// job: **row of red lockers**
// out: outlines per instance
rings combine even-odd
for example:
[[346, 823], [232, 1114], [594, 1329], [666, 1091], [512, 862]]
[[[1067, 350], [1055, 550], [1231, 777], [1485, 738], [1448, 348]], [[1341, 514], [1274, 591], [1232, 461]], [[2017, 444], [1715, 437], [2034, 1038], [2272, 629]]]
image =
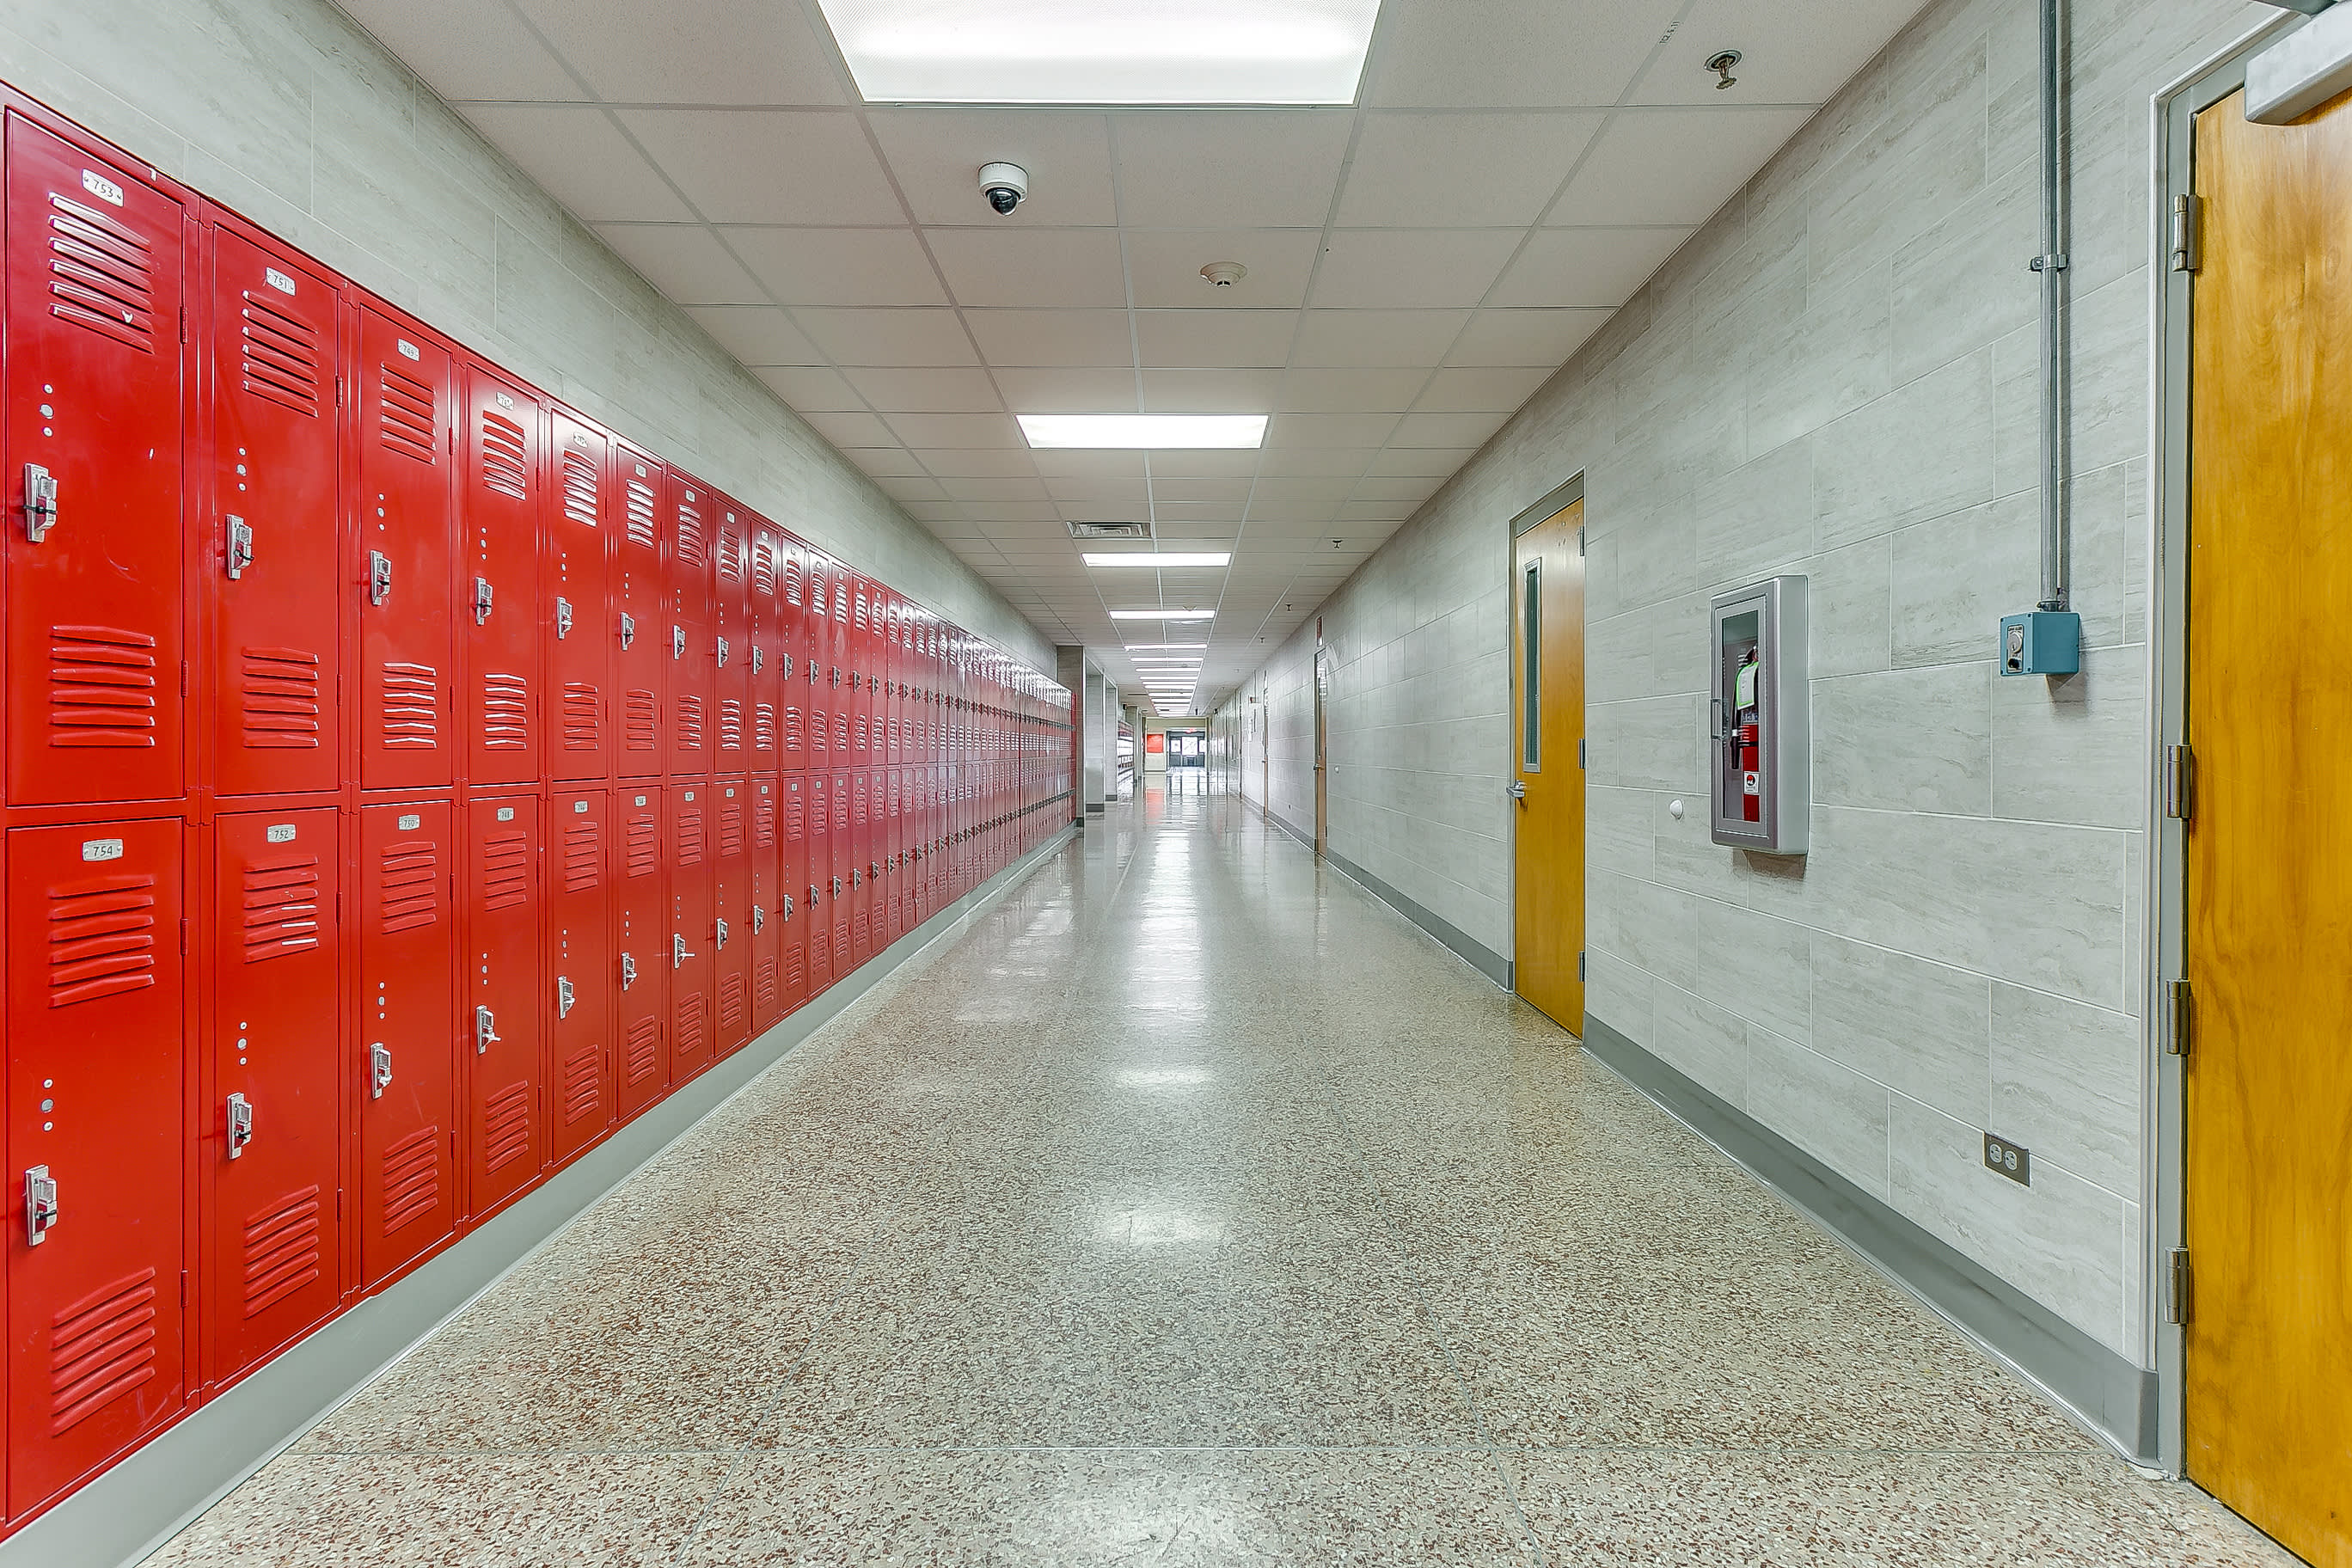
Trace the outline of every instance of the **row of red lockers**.
[[13, 489], [5, 562], [7, 1152], [24, 1205], [9, 1234], [5, 1514], [12, 1529], [367, 1293], [383, 1289], [1069, 821], [1069, 696], [1053, 682], [557, 404], [285, 246], [20, 98], [6, 95], [4, 468]]

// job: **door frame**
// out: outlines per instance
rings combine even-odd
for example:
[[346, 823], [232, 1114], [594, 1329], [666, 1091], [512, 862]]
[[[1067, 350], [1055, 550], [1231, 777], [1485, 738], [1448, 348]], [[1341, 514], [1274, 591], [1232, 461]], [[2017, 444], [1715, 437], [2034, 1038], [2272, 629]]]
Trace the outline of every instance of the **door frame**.
[[[1518, 661], [1517, 542], [1520, 535], [1547, 521], [1570, 506], [1586, 499], [1587, 470], [1580, 469], [1509, 518], [1503, 549], [1506, 674], [1508, 701], [1517, 702]], [[1507, 787], [1517, 776], [1519, 761], [1514, 727], [1507, 722], [1502, 743], [1501, 775], [1505, 787], [1500, 805], [1507, 826], [1504, 836], [1507, 868], [1506, 898], [1508, 947], [1501, 955], [1505, 969], [1504, 987], [1517, 996], [1517, 907], [1518, 866], [1517, 845], [1517, 813], [1513, 808]], [[1588, 568], [1586, 614], [1581, 630], [1590, 631]], [[1590, 697], [1587, 686], [1586, 721], [1589, 731]], [[1588, 504], [1586, 528], [1590, 528], [1590, 508]], [[1587, 948], [1590, 943], [1588, 902]]]
[[2168, 1252], [2184, 1245], [2185, 1078], [2181, 1060], [2167, 1051], [2170, 984], [2186, 977], [2186, 827], [2164, 813], [2166, 748], [2185, 739], [2191, 384], [2191, 274], [2170, 269], [2173, 200], [2192, 191], [2194, 116], [2243, 88], [2251, 57], [2313, 18], [2282, 11], [2155, 96], [2152, 101], [2151, 300], [2154, 364], [2146, 548], [2146, 688], [2148, 697], [2145, 778], [2142, 952], [2137, 955], [2143, 1058], [2143, 1323], [2140, 1349], [2157, 1373], [2156, 1452], [2163, 1472], [2176, 1479], [2185, 1475], [2185, 1336], [2180, 1326], [2167, 1321]]

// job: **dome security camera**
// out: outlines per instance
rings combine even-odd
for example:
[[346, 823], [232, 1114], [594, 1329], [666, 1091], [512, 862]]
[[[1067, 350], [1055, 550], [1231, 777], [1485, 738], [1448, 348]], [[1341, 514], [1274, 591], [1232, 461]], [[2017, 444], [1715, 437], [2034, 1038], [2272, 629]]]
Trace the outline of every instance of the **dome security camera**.
[[1029, 193], [1028, 174], [1021, 166], [1006, 163], [992, 163], [980, 170], [980, 187], [992, 209], [1000, 216], [1010, 216]]

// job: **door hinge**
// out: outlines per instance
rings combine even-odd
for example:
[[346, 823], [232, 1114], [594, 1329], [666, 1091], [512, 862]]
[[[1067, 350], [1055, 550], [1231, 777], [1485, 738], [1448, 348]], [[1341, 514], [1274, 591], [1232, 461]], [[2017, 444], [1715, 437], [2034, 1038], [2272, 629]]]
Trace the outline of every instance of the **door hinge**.
[[187, 308], [184, 305], [179, 308], [179, 340], [184, 344], [190, 341]]
[[1586, 769], [1588, 765], [1588, 742], [1586, 738], [1580, 737], [1578, 744], [1578, 761], [1580, 769]]
[[2173, 205], [2170, 255], [2172, 271], [2194, 274], [2201, 269], [2203, 200], [2193, 193], [2175, 195]]
[[2193, 752], [2188, 744], [2167, 745], [2164, 755], [2163, 809], [2166, 817], [2184, 821], [2189, 820], [2193, 813], [2194, 764]]
[[1578, 552], [1580, 556], [1586, 553], [1586, 536], [1585, 528], [1580, 524], [1577, 531], [1576, 539]]
[[335, 1197], [336, 1210], [336, 1217], [339, 1223], [343, 1219], [344, 1190], [339, 1187], [336, 1192]]
[[2189, 1249], [2185, 1247], [2167, 1249], [2164, 1277], [2164, 1321], [2169, 1324], [2183, 1325], [2189, 1321], [2192, 1306], [2192, 1279]]
[[1577, 960], [1578, 973], [1578, 979], [1580, 984], [1585, 983], [1587, 976], [1587, 953], [1585, 950], [1580, 950]]
[[185, 956], [190, 952], [191, 931], [192, 920], [184, 916], [179, 921], [179, 945], [181, 955]]
[[192, 1287], [191, 1270], [184, 1269], [180, 1271], [180, 1289], [181, 1305], [184, 1310], [191, 1305]]
[[[336, 405], [339, 409], [344, 406], [346, 402], [345, 381], [344, 377], [338, 375], [335, 379], [335, 398]], [[340, 1205], [341, 1195], [339, 1191], [338, 1199]]]
[[190, 695], [192, 684], [192, 661], [183, 660], [181, 664], [180, 679], [180, 696], [184, 699]]
[[2190, 1054], [2192, 1040], [2192, 1016], [2190, 983], [2186, 980], [2176, 980], [2168, 984], [2165, 1048], [2168, 1055], [2185, 1058]]

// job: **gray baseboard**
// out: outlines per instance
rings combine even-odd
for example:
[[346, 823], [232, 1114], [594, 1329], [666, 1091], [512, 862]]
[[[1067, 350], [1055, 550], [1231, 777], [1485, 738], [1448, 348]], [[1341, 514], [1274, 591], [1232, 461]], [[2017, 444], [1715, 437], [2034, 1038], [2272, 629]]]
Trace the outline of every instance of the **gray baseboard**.
[[1399, 890], [1327, 847], [1324, 858], [1328, 863], [1382, 901], [1387, 903], [1506, 991], [1514, 985], [1513, 963]]
[[2082, 1425], [2137, 1464], [2158, 1466], [2158, 1374], [2135, 1365], [1931, 1233], [1674, 1068], [1610, 1026], [1587, 1016], [1583, 1047], [1844, 1241], [1985, 1349], [2059, 1401]]
[[140, 1562], [565, 1227], [570, 1222], [899, 967], [1009, 889], [1076, 831], [1074, 824], [908, 933], [815, 1000], [686, 1085], [406, 1279], [352, 1308], [248, 1378], [187, 1415], [0, 1545], [0, 1568], [113, 1568]]

